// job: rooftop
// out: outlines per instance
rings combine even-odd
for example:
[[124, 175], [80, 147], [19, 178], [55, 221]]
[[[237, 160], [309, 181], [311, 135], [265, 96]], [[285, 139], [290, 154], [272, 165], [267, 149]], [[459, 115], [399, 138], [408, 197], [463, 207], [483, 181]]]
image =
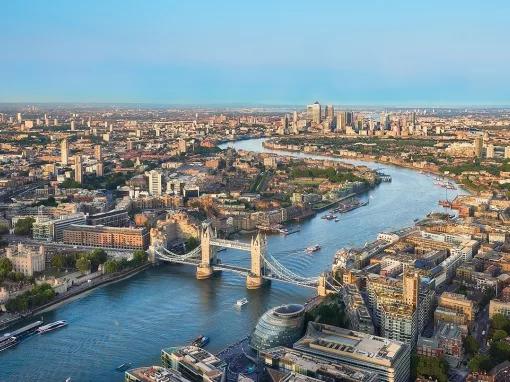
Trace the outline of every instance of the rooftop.
[[327, 360], [327, 359], [305, 353], [299, 350], [282, 347], [277, 347], [262, 352], [261, 354], [262, 358], [269, 357], [275, 360], [284, 361], [286, 365], [290, 363], [296, 365], [299, 370], [305, 370], [316, 373], [317, 372], [325, 373], [329, 375], [334, 375], [337, 379], [358, 381], [362, 382], [373, 381], [376, 376], [375, 373], [369, 371]]
[[408, 346], [402, 342], [380, 337], [333, 326], [309, 322], [306, 335], [300, 340], [294, 344], [294, 348], [299, 350], [310, 351], [330, 357], [346, 356], [353, 358], [365, 359], [369, 362], [383, 364], [388, 366], [394, 363], [395, 361]]
[[185, 378], [177, 371], [159, 366], [152, 366], [150, 367], [142, 367], [133, 369], [126, 371], [126, 375], [131, 375], [136, 378], [142, 382], [189, 382], [189, 380]]

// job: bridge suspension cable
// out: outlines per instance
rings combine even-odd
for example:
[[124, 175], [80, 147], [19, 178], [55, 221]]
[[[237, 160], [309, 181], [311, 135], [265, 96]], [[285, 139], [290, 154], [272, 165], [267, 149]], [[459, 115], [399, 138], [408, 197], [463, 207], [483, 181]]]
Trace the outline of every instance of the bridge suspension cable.
[[318, 283], [318, 277], [306, 277], [300, 276], [291, 271], [285, 267], [272, 256], [263, 255], [262, 258], [264, 266], [271, 271], [272, 275], [276, 278], [292, 283], [307, 286], [316, 286]]

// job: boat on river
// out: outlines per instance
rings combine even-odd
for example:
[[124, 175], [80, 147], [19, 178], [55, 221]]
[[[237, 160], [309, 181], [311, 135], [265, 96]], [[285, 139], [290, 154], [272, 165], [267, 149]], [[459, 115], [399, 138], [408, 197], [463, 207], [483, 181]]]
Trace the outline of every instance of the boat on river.
[[312, 246], [307, 247], [305, 251], [310, 254], [311, 253], [313, 253], [319, 251], [321, 248], [321, 246], [317, 244]]
[[18, 344], [18, 340], [16, 337], [12, 336], [8, 337], [7, 337], [0, 339], [0, 352], [8, 349]]
[[248, 304], [248, 300], [247, 298], [243, 298], [238, 300], [237, 299], [236, 305], [237, 307], [241, 307], [247, 304]]
[[62, 327], [67, 326], [67, 322], [64, 320], [59, 320], [39, 327], [36, 331], [36, 333], [40, 334], [44, 334], [55, 330]]

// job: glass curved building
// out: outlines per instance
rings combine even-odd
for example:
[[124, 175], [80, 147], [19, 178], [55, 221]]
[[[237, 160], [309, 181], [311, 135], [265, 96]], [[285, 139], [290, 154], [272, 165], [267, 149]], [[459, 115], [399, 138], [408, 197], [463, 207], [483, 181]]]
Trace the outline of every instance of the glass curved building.
[[260, 318], [252, 334], [250, 345], [253, 349], [259, 351], [278, 346], [290, 346], [302, 336], [304, 329], [305, 310], [303, 305], [295, 304], [283, 305], [271, 309], [263, 314]]

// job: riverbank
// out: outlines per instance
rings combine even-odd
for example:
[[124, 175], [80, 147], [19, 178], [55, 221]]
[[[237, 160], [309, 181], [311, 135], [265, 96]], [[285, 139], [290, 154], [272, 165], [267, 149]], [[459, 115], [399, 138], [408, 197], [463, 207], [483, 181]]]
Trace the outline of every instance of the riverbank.
[[3, 321], [0, 330], [4, 330], [24, 320], [34, 316], [57, 308], [67, 303], [71, 302], [90, 291], [100, 287], [127, 279], [148, 268], [153, 265], [150, 262], [137, 267], [128, 269], [124, 271], [115, 274], [99, 276], [90, 282], [81, 284], [78, 286], [70, 289], [66, 292], [58, 295], [51, 301], [36, 308], [31, 311], [18, 315], [9, 320]]
[[[454, 176], [442, 173], [437, 169], [429, 167], [419, 167], [404, 163], [400, 161], [384, 160], [374, 156], [369, 157], [361, 156], [346, 156], [333, 153], [328, 153], [329, 156], [340, 160], [344, 160], [366, 162], [377, 163], [383, 165], [389, 165], [421, 172], [425, 175], [434, 175], [455, 182], [457, 186], [470, 194], [476, 193], [477, 195], [478, 191], [462, 183]], [[283, 148], [279, 145], [274, 143], [274, 138], [265, 138], [265, 140], [261, 143], [264, 148], [272, 151], [282, 153], [283, 156], [286, 153], [302, 153], [324, 157], [327, 161], [326, 154], [314, 150], [306, 151], [306, 153], [301, 145], [299, 149], [294, 149], [287, 147]]]

